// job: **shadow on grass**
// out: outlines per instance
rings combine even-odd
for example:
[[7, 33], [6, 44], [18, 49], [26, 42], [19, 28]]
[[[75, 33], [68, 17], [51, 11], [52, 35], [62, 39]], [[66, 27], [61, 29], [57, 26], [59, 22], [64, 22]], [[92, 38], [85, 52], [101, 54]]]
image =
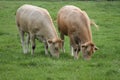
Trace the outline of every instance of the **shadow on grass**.
[[60, 55], [60, 59], [66, 60], [67, 59], [73, 59], [75, 58], [68, 53], [61, 53]]
[[0, 32], [0, 35], [3, 35], [1, 36], [6, 35], [10, 35], [10, 33], [2, 32]]
[[57, 59], [55, 60], [60, 59], [64, 59], [62, 60], [66, 59], [64, 60], [69, 59], [74, 59], [74, 57], [69, 54], [71, 53], [66, 53], [60, 52], [59, 57], [60, 58], [53, 57], [50, 53], [49, 51], [48, 55], [46, 55], [44, 50], [43, 50], [39, 52], [36, 52], [34, 55], [34, 57], [45, 57], [53, 59]]
[[112, 76], [116, 75], [116, 77], [119, 73], [119, 71], [111, 69], [106, 72], [106, 76]]
[[33, 61], [30, 61], [26, 62], [22, 62], [21, 61], [20, 66], [25, 67], [37, 67], [37, 63]]
[[[34, 55], [31, 55], [31, 53], [26, 54], [22, 54], [25, 56], [23, 58], [27, 60], [33, 59], [36, 58], [42, 58], [56, 60], [76, 60], [78, 59], [74, 59], [74, 56], [70, 56], [72, 55], [68, 52], [62, 53], [64, 52], [60, 52], [59, 58], [53, 57], [50, 53], [49, 51], [48, 55], [46, 55], [44, 50], [39, 50], [41, 51], [35, 51]], [[84, 60], [84, 58], [83, 58], [81, 53], [79, 53], [79, 59], [77, 60]]]
[[93, 67], [97, 67], [95, 68], [106, 66], [102, 63], [92, 63], [87, 66]]

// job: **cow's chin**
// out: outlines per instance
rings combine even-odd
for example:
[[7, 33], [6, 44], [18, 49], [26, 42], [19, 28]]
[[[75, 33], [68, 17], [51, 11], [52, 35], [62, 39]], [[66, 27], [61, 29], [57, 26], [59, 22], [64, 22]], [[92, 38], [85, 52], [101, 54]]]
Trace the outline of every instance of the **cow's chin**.
[[57, 58], [59, 58], [59, 53], [55, 53], [52, 51], [50, 51], [52, 57]]
[[85, 60], [90, 60], [91, 58], [91, 56], [86, 54], [83, 54], [84, 61]]
[[57, 58], [59, 58], [59, 54], [57, 53], [58, 54], [53, 54], [52, 57]]

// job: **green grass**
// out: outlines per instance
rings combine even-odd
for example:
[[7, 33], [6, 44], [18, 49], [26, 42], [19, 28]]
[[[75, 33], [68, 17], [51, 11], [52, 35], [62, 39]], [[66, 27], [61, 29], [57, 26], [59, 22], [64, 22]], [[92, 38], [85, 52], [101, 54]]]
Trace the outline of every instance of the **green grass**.
[[[120, 80], [120, 28], [120, 2], [79, 2], [81, 1], [73, 2], [67, 2], [69, 1], [63, 2], [64, 1], [58, 2], [51, 2], [31, 1], [0, 1], [0, 80]], [[61, 7], [65, 5], [70, 4], [80, 7], [81, 9], [86, 11], [91, 19], [95, 19], [93, 20], [98, 24], [100, 28], [98, 32], [93, 26], [92, 28], [93, 40], [100, 49], [95, 53], [90, 61], [84, 61], [82, 57], [80, 52], [80, 56], [78, 60], [74, 60], [74, 58], [70, 56], [69, 41], [69, 40], [66, 36], [65, 46], [66, 52], [64, 55], [61, 51], [60, 59], [56, 59], [48, 56], [45, 56], [44, 52], [44, 48], [42, 43], [37, 42], [37, 47], [35, 51], [34, 57], [30, 55], [31, 54], [25, 55], [23, 54], [21, 46], [17, 28], [15, 22], [15, 13], [18, 7], [19, 7], [23, 4], [30, 4], [42, 7], [48, 9], [49, 12], [54, 22], [55, 26], [57, 26], [56, 21], [56, 16], [58, 11]]]

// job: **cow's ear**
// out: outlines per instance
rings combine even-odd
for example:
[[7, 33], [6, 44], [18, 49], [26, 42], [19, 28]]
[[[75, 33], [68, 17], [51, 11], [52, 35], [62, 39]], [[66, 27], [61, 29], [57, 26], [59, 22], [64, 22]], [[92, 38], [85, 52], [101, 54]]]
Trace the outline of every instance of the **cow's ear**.
[[46, 41], [48, 42], [46, 43], [52, 44], [54, 42], [50, 39]]
[[62, 43], [65, 41], [60, 39], [59, 42]]

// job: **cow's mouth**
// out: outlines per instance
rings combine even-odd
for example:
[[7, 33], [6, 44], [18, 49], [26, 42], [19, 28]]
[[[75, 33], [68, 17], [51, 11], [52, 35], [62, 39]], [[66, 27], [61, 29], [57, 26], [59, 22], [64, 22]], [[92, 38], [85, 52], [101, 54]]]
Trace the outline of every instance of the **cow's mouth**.
[[86, 60], [90, 60], [91, 58], [91, 56], [87, 54], [83, 54], [83, 58]]

